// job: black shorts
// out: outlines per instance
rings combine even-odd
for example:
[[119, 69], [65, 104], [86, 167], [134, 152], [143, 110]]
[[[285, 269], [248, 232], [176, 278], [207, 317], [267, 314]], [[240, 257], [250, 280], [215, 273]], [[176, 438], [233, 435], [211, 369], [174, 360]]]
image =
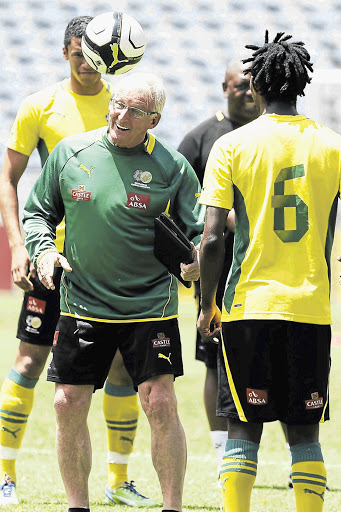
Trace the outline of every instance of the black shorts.
[[40, 281], [38, 277], [30, 279], [34, 286], [34, 290], [25, 293], [21, 311], [18, 322], [17, 338], [28, 343], [43, 346], [52, 346], [55, 329], [60, 315], [60, 282], [63, 269], [60, 267], [56, 267], [54, 273], [53, 279], [55, 286], [55, 290], [48, 290]]
[[266, 422], [278, 420], [288, 424], [316, 424], [329, 419], [329, 407], [328, 384], [330, 368], [330, 355], [331, 329], [329, 325], [320, 325], [274, 320], [244, 320], [223, 323], [224, 357], [229, 383], [235, 405], [229, 409], [227, 416], [250, 422]]
[[127, 370], [131, 377], [136, 391], [139, 384], [155, 376], [166, 374], [172, 374], [176, 377], [183, 375], [183, 368], [180, 337], [177, 319], [129, 323], [109, 323], [97, 321], [88, 321], [61, 315], [58, 322], [52, 349], [53, 357], [47, 372], [47, 380], [64, 384], [85, 385], [94, 385], [95, 390], [103, 387], [117, 349], [121, 352]]
[[223, 353], [222, 346], [222, 342], [218, 345], [217, 362], [217, 372], [218, 390], [217, 394], [216, 415], [218, 417], [223, 417], [227, 418], [229, 413], [231, 410], [235, 411], [235, 407], [226, 372]]

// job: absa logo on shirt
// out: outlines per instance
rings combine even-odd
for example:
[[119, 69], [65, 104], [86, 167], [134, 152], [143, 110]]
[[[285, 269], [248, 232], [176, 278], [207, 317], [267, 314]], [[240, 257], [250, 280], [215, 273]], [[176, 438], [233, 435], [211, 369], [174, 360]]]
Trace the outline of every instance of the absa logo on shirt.
[[129, 192], [128, 195], [127, 203], [126, 205], [131, 208], [134, 208], [147, 210], [149, 206], [150, 200], [150, 196], [148, 195], [141, 194], [137, 194], [133, 192]]

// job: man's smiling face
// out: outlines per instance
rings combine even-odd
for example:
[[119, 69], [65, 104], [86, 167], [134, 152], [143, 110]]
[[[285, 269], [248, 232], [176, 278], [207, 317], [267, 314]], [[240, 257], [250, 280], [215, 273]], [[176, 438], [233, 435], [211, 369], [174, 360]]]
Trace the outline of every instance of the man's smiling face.
[[149, 114], [139, 118], [134, 117], [130, 111], [125, 107], [134, 107], [146, 113], [154, 111], [154, 105], [148, 104], [146, 93], [132, 89], [130, 90], [119, 90], [115, 93], [114, 98], [110, 101], [109, 112], [109, 140], [116, 146], [127, 148], [132, 148], [144, 141], [147, 130], [154, 128], [159, 122], [161, 114]]

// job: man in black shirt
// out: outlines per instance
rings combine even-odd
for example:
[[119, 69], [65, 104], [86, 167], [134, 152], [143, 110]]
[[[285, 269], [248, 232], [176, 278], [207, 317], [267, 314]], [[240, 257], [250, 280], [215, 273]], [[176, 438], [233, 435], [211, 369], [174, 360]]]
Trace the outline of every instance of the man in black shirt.
[[[258, 113], [249, 88], [250, 75], [243, 75], [243, 66], [240, 60], [234, 60], [228, 63], [222, 87], [224, 96], [227, 100], [227, 112], [217, 111], [214, 116], [201, 123], [185, 136], [178, 149], [187, 159], [195, 170], [199, 180], [202, 184], [207, 159], [214, 142], [221, 136], [257, 118]], [[233, 398], [228, 391], [226, 375], [221, 352], [221, 345], [203, 341], [197, 332], [196, 349], [196, 359], [206, 363], [206, 374], [204, 388], [204, 402], [211, 433], [211, 438], [216, 450], [219, 467], [223, 455], [227, 438], [227, 420], [224, 413], [225, 405]], [[232, 259], [234, 219], [230, 212], [228, 220], [228, 228], [225, 234], [225, 262], [217, 292], [217, 306], [221, 307], [226, 282]], [[198, 314], [200, 309], [200, 285], [198, 280], [195, 284], [195, 295], [198, 306]]]

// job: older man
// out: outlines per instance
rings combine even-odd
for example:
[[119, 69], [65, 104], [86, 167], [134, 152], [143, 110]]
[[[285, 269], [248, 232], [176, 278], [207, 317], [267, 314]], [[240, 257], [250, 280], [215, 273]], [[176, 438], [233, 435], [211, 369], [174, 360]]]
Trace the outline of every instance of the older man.
[[[34, 402], [35, 389], [52, 347], [54, 334], [59, 315], [59, 285], [62, 269], [56, 267], [54, 279], [56, 290], [47, 290], [41, 285], [25, 248], [20, 227], [17, 188], [32, 153], [36, 148], [39, 152], [42, 166], [57, 143], [66, 136], [99, 128], [107, 124], [108, 104], [115, 88], [88, 65], [81, 51], [81, 40], [91, 16], [76, 16], [67, 24], [64, 35], [63, 56], [69, 64], [69, 77], [38, 91], [24, 99], [19, 109], [11, 131], [0, 177], [0, 208], [12, 255], [12, 274], [14, 283], [25, 292], [18, 323], [17, 337], [20, 341], [13, 365], [1, 386], [0, 399], [0, 505], [15, 504], [19, 501], [16, 494], [17, 484], [16, 463]], [[132, 451], [137, 430], [139, 413], [138, 397], [124, 366], [121, 355], [117, 351], [103, 391], [103, 412], [106, 424], [108, 473], [106, 491], [106, 499], [113, 504], [119, 502], [142, 507], [152, 505], [153, 501], [140, 493], [128, 478], [128, 461]], [[57, 229], [56, 246], [62, 253], [64, 244], [65, 226], [64, 220]], [[12, 432], [13, 424], [17, 425], [15, 437]]]
[[[91, 453], [87, 417], [93, 391], [102, 387], [114, 356], [119, 348], [151, 426], [153, 462], [159, 478], [164, 500], [164, 511], [181, 511], [186, 458], [185, 436], [178, 416], [173, 378], [183, 374], [177, 309], [178, 305], [177, 281], [153, 255], [154, 218], [164, 211], [181, 221], [187, 235], [196, 245], [202, 232], [204, 210], [196, 203], [200, 185], [192, 168], [180, 154], [149, 133], [159, 123], [165, 100], [163, 83], [155, 75], [133, 73], [121, 79], [110, 102], [108, 127], [64, 139], [51, 154], [26, 204], [24, 226], [27, 233], [26, 245], [41, 281], [49, 289], [53, 288], [53, 270], [56, 265], [64, 268], [61, 287], [61, 316], [56, 330], [52, 361], [48, 370], [48, 380], [56, 382], [55, 405], [57, 417], [57, 449], [60, 468], [69, 502], [69, 511], [89, 510], [88, 481], [91, 464]], [[54, 243], [55, 228], [64, 215], [67, 219], [64, 255], [58, 253]], [[197, 279], [198, 265], [194, 253], [194, 263], [182, 266], [184, 279]]]

